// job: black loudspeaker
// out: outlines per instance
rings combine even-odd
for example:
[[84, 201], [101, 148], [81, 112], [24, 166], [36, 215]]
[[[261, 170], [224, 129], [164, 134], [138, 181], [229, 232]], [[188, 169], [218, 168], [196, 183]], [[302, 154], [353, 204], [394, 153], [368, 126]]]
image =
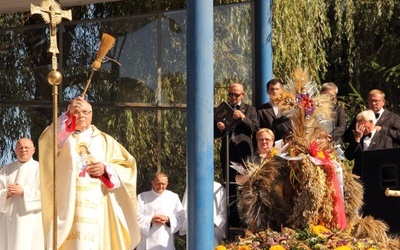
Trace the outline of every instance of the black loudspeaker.
[[400, 233], [400, 197], [389, 197], [385, 195], [385, 190], [388, 188], [392, 190], [400, 190], [400, 148], [394, 148], [390, 149], [381, 149], [377, 150], [363, 151], [361, 159], [362, 169], [361, 179], [364, 185], [364, 200], [363, 215], [370, 215], [377, 219], [385, 221], [390, 228], [390, 233]]

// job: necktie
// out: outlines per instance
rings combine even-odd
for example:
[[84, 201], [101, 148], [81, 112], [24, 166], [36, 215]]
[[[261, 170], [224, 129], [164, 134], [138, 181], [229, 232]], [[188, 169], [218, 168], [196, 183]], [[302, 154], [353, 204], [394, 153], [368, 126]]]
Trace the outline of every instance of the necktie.
[[376, 120], [377, 119], [378, 119], [380, 115], [379, 113], [375, 113]]

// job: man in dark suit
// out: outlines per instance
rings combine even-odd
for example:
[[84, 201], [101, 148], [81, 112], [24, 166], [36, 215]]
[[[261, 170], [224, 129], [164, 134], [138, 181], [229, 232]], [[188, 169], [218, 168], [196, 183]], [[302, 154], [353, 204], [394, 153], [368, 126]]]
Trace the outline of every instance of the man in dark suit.
[[361, 155], [363, 151], [369, 150], [391, 148], [393, 147], [393, 142], [391, 138], [377, 130], [375, 126], [376, 120], [375, 113], [371, 110], [367, 110], [359, 113], [356, 117], [355, 129], [353, 131], [353, 137], [350, 139], [349, 144], [345, 151], [345, 155], [348, 160], [355, 160], [353, 171], [354, 174], [361, 176], [362, 172], [361, 159]]
[[[220, 154], [220, 159], [224, 181], [235, 182], [235, 177], [237, 173], [234, 169], [230, 168], [228, 173], [226, 173], [226, 164], [232, 162], [240, 163], [244, 164], [246, 160], [253, 152], [252, 134], [258, 129], [258, 125], [256, 109], [253, 106], [243, 103], [242, 100], [245, 95], [243, 85], [239, 83], [232, 83], [228, 89], [229, 104], [231, 105], [234, 110], [232, 117], [237, 122], [234, 128], [230, 131], [225, 130], [225, 124], [222, 122], [214, 122], [214, 138], [222, 138], [222, 142]], [[230, 215], [229, 222], [231, 226], [239, 227], [240, 225], [236, 204], [230, 206]], [[229, 186], [229, 197], [233, 197], [232, 201], [236, 199], [236, 183]], [[228, 153], [226, 147], [228, 139], [229, 147]], [[228, 159], [227, 158], [227, 153], [229, 154]]]
[[[388, 136], [392, 138], [394, 144], [398, 146], [400, 143], [400, 117], [396, 114], [384, 108], [385, 102], [385, 94], [381, 90], [375, 89], [369, 92], [368, 99], [368, 104], [369, 108], [373, 111], [375, 115], [377, 120], [375, 125], [375, 129], [381, 133]], [[344, 139], [345, 142], [349, 142], [352, 137], [352, 131], [355, 127], [355, 119], [353, 121], [345, 132]]]
[[278, 109], [274, 104], [274, 99], [279, 98], [282, 93], [283, 84], [281, 80], [275, 78], [270, 80], [267, 84], [267, 92], [269, 96], [270, 100], [269, 102], [264, 104], [257, 108], [257, 114], [259, 122], [259, 128], [268, 128], [272, 130], [275, 136], [275, 140], [279, 140], [284, 138], [291, 133], [291, 124], [290, 119], [284, 116], [281, 116]]

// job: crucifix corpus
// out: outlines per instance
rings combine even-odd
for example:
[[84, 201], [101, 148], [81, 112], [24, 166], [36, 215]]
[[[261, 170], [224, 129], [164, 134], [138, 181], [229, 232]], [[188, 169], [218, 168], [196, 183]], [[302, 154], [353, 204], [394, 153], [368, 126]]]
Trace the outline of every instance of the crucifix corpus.
[[72, 20], [71, 10], [65, 11], [61, 10], [59, 3], [52, 0], [43, 0], [40, 6], [31, 5], [31, 15], [40, 14], [45, 23], [48, 23], [50, 27], [50, 45], [48, 52], [52, 54], [52, 68], [47, 77], [49, 84], [52, 85], [53, 91], [53, 139], [54, 137], [53, 146], [53, 181], [52, 185], [53, 189], [52, 197], [42, 197], [42, 199], [51, 200], [53, 201], [53, 211], [46, 211], [53, 214], [53, 234], [52, 241], [53, 249], [57, 249], [57, 202], [56, 204], [57, 186], [57, 138], [56, 134], [57, 132], [58, 102], [58, 86], [62, 80], [62, 74], [57, 70], [58, 68], [57, 55], [59, 52], [57, 44], [57, 25], [65, 18], [69, 20]]
[[48, 51], [53, 54], [58, 54], [59, 52], [57, 44], [56, 31], [56, 25], [62, 21], [62, 17], [72, 21], [72, 15], [71, 10], [66, 10], [68, 11], [61, 10], [59, 3], [52, 0], [44, 0], [39, 7], [31, 4], [31, 13], [32, 15], [36, 14], [40, 14], [45, 22], [50, 24], [50, 47]]

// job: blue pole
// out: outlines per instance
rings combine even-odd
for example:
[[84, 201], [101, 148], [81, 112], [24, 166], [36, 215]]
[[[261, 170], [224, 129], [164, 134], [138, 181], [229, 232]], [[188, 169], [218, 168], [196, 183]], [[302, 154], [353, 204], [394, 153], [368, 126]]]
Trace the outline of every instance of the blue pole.
[[187, 95], [187, 147], [188, 153], [187, 158], [188, 174], [188, 218], [187, 249], [196, 250], [213, 249], [213, 184], [214, 174], [213, 145], [214, 141], [213, 136], [213, 30], [213, 0], [187, 0], [187, 78], [188, 82]]
[[268, 102], [269, 98], [266, 92], [266, 83], [273, 77], [272, 64], [272, 0], [255, 0], [254, 5], [255, 34], [255, 90], [255, 106], [257, 107], [264, 103]]

